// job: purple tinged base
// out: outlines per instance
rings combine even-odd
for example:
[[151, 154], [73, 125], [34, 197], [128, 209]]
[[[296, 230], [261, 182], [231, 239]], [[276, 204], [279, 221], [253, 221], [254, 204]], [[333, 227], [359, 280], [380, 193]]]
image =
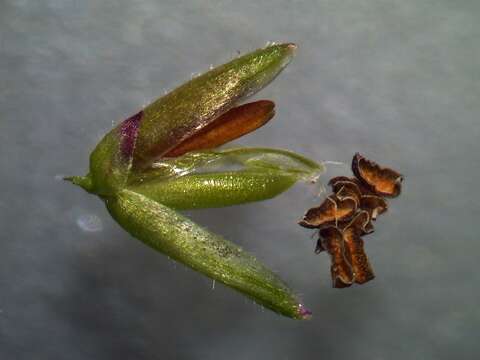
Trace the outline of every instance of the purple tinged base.
[[311, 318], [312, 316], [312, 311], [311, 311], [304, 306], [303, 304], [299, 304], [298, 307], [298, 312], [301, 318], [302, 319], [306, 320]]
[[138, 112], [138, 113], [123, 121], [120, 128], [120, 135], [121, 139], [120, 148], [121, 155], [123, 160], [129, 161], [133, 156], [133, 154], [140, 124], [143, 117], [143, 110]]

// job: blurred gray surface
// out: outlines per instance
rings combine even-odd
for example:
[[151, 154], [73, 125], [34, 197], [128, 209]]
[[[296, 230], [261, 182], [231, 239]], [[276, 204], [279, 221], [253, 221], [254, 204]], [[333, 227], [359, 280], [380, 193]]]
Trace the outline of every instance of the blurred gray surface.
[[[0, 359], [472, 359], [479, 356], [480, 280], [477, 264], [480, 252], [479, 223], [480, 122], [480, 3], [476, 1], [419, 0], [389, 1], [193, 1], [173, 0], [85, 1], [75, 0], [1, 0], [0, 5]], [[277, 118], [266, 127], [243, 139], [241, 143], [289, 148], [320, 160], [350, 161], [355, 150], [401, 171], [406, 177], [403, 196], [391, 202], [391, 211], [378, 222], [377, 231], [365, 244], [378, 278], [364, 286], [339, 291], [330, 287], [328, 257], [314, 254], [310, 232], [297, 226], [296, 221], [315, 200], [313, 188], [302, 184], [276, 199], [259, 204], [190, 213], [194, 219], [255, 253], [297, 290], [315, 314], [311, 322], [299, 322], [277, 316], [218, 283], [212, 290], [212, 281], [171, 261], [127, 235], [108, 215], [101, 201], [58, 179], [61, 174], [84, 174], [92, 147], [111, 126], [196, 73], [263, 45], [268, 41], [292, 41], [299, 44], [298, 56], [285, 72], [260, 95], [277, 101]], [[337, 173], [347, 172], [348, 167], [335, 169]]]

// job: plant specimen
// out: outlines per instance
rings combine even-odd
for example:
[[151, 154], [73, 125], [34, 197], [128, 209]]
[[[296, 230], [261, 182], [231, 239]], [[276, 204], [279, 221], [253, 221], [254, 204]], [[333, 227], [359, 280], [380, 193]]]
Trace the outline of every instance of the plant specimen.
[[[89, 172], [84, 176], [73, 176], [66, 179], [99, 197], [105, 204], [112, 217], [129, 233], [149, 246], [195, 270], [240, 292], [262, 305], [280, 314], [297, 319], [309, 318], [311, 313], [292, 290], [273, 272], [242, 248], [207, 230], [181, 214], [178, 210], [221, 207], [269, 199], [285, 191], [298, 181], [313, 181], [324, 171], [324, 165], [287, 150], [259, 147], [218, 148], [223, 145], [261, 127], [273, 117], [275, 105], [272, 101], [262, 100], [241, 104], [246, 98], [260, 90], [274, 79], [291, 60], [296, 49], [295, 44], [277, 44], [256, 50], [198, 76], [172, 91], [125, 120], [105, 135], [90, 155]], [[373, 232], [372, 221], [388, 209], [384, 197], [399, 196], [402, 176], [396, 171], [382, 167], [356, 153], [351, 167], [357, 178], [337, 177], [328, 182], [334, 192], [319, 206], [308, 210], [299, 225], [319, 230], [316, 252], [328, 251], [332, 260], [331, 273], [334, 287], [347, 287], [355, 282], [361, 284], [373, 279], [373, 272], [363, 248], [362, 236]]]
[[105, 136], [91, 153], [88, 175], [65, 178], [102, 199], [111, 215], [131, 235], [171, 258], [235, 289], [275, 312], [297, 319], [306, 319], [310, 314], [292, 290], [272, 271], [238, 246], [207, 230], [180, 214], [177, 210], [227, 206], [272, 198], [286, 190], [299, 180], [312, 180], [323, 171], [323, 165], [292, 152], [280, 149], [243, 147], [224, 149], [218, 147], [260, 127], [274, 116], [274, 102], [263, 100], [241, 105], [241, 101], [260, 90], [274, 79], [291, 60], [296, 48], [295, 44], [279, 44], [265, 47], [237, 58], [189, 81], [144, 108], [118, 125]]

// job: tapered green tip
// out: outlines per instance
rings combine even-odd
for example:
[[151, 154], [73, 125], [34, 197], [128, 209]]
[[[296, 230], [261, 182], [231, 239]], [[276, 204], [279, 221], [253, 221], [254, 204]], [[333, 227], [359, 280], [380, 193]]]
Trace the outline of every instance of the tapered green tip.
[[92, 180], [89, 174], [86, 176], [68, 176], [63, 178], [63, 180], [68, 181], [82, 188], [86, 191], [89, 192], [93, 192], [93, 187]]

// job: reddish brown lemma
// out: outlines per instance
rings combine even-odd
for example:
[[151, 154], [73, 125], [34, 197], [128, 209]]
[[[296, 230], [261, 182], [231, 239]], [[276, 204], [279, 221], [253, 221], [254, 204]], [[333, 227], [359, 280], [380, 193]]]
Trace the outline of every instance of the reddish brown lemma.
[[191, 151], [198, 150], [212, 149], [227, 143], [253, 131], [266, 124], [269, 120], [273, 118], [275, 105], [272, 101], [266, 100], [261, 100], [254, 102], [245, 104], [234, 108], [222, 115], [208, 126], [191, 136], [171, 150], [164, 156], [169, 157], [177, 157]]
[[403, 176], [397, 172], [389, 168], [385, 168], [372, 161], [367, 159], [358, 153], [356, 153], [352, 161], [352, 170], [356, 177], [373, 190], [376, 194], [389, 197], [397, 197], [401, 191], [401, 184], [403, 180]]

